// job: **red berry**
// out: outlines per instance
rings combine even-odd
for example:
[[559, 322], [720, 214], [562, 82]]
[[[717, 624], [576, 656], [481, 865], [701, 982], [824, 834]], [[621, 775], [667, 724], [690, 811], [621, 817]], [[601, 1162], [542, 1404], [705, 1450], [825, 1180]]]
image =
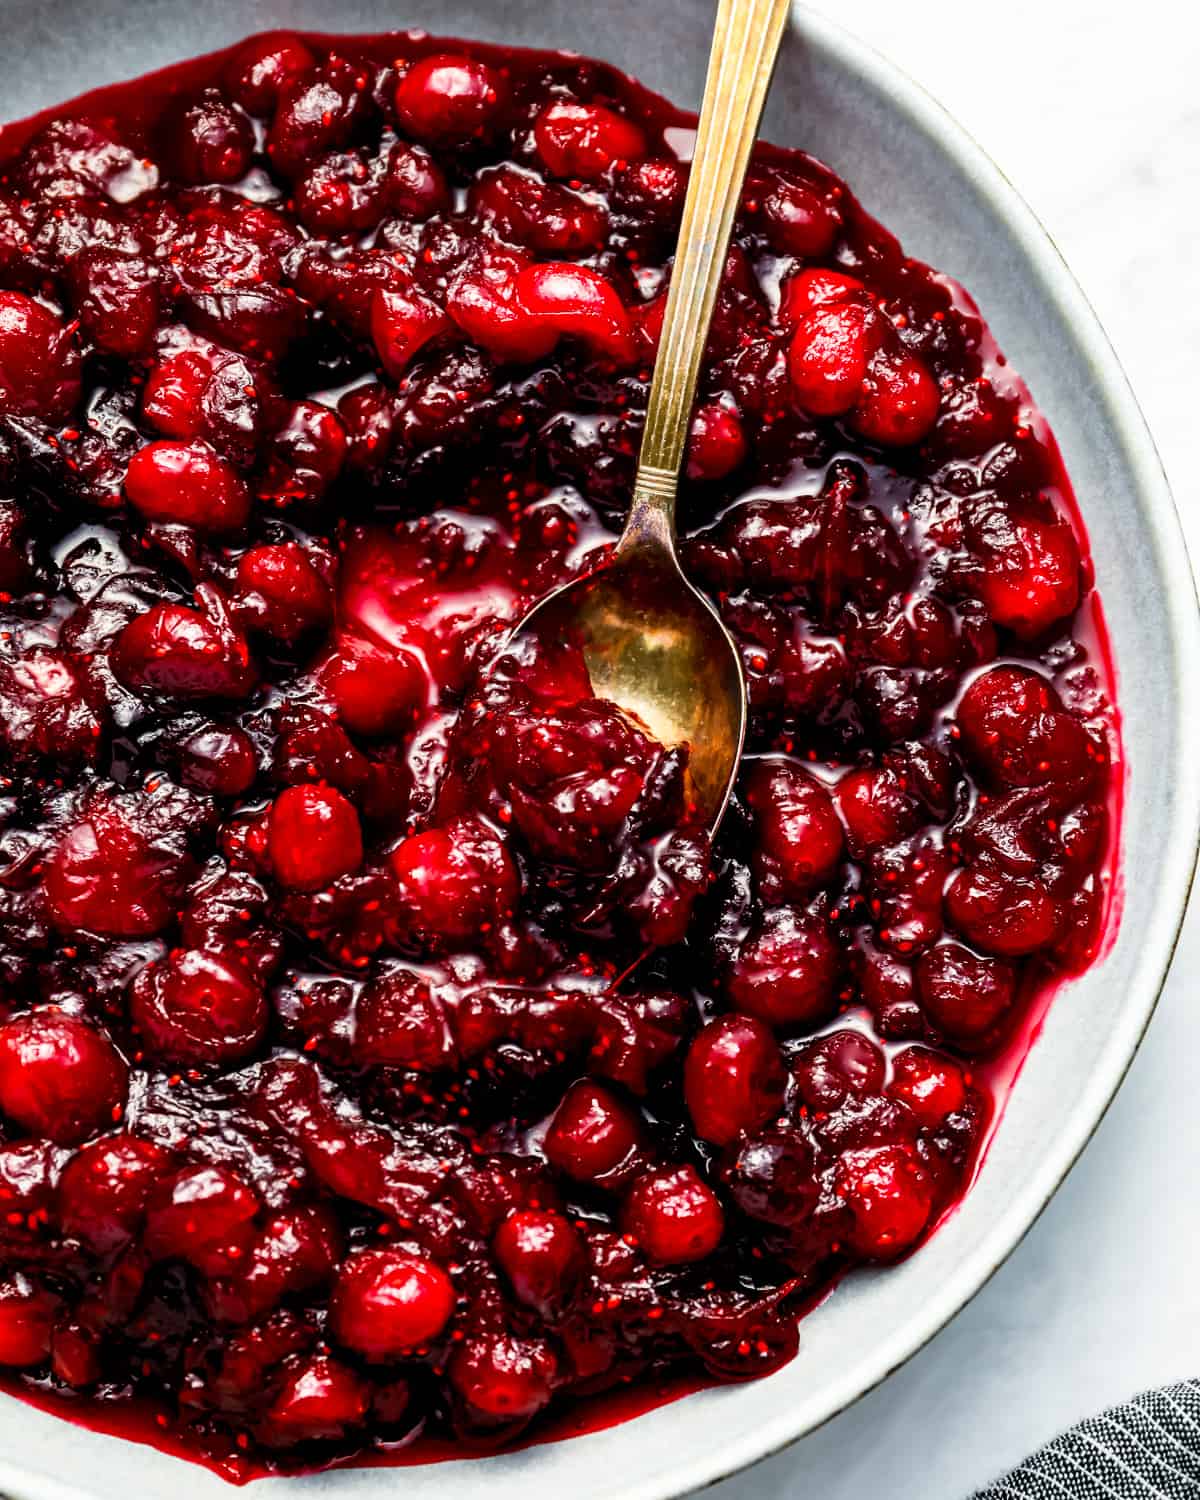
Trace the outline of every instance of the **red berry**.
[[561, 1308], [569, 1296], [583, 1268], [582, 1245], [578, 1234], [564, 1216], [555, 1211], [519, 1210], [503, 1222], [493, 1238], [492, 1250], [518, 1301], [545, 1314]]
[[369, 736], [397, 736], [410, 728], [428, 699], [429, 684], [422, 666], [413, 654], [403, 649], [384, 646], [357, 634], [342, 632], [335, 636], [330, 654], [315, 669], [342, 723], [353, 733]]
[[892, 1062], [892, 1077], [887, 1091], [907, 1106], [924, 1127], [938, 1127], [948, 1117], [961, 1109], [966, 1097], [966, 1086], [961, 1068], [951, 1059], [924, 1047], [909, 1047], [895, 1055]]
[[242, 616], [280, 640], [291, 641], [308, 631], [327, 624], [332, 615], [332, 597], [330, 587], [316, 570], [304, 549], [294, 541], [251, 547], [239, 560], [237, 574]]
[[103, 730], [103, 700], [67, 652], [36, 646], [18, 657], [0, 662], [0, 742], [15, 761], [44, 757], [63, 762], [93, 759]]
[[856, 1030], [839, 1029], [807, 1045], [794, 1059], [793, 1072], [801, 1098], [811, 1109], [829, 1111], [841, 1104], [850, 1096], [877, 1093], [883, 1086], [885, 1071], [884, 1055], [871, 1039]]
[[454, 1311], [456, 1295], [449, 1277], [436, 1263], [427, 1258], [389, 1249], [357, 1251], [341, 1267], [331, 1302], [331, 1324], [337, 1341], [372, 1360], [383, 1362], [400, 1358], [430, 1343], [442, 1333]]
[[856, 302], [820, 307], [799, 318], [789, 351], [789, 373], [798, 400], [806, 411], [818, 416], [837, 416], [849, 412], [859, 399], [866, 376], [870, 350], [868, 336], [868, 309]]
[[407, 837], [390, 853], [389, 862], [399, 884], [403, 917], [413, 929], [449, 944], [469, 942], [513, 910], [519, 891], [516, 869], [502, 841], [480, 819], [462, 818], [442, 828], [435, 828]]
[[372, 980], [360, 995], [356, 1004], [353, 1049], [355, 1060], [362, 1066], [400, 1067], [420, 1071], [433, 1071], [454, 1061], [454, 1043], [441, 1005], [432, 998], [429, 985], [410, 972], [392, 969]]
[[57, 1187], [57, 1212], [65, 1233], [81, 1239], [98, 1254], [106, 1254], [129, 1243], [138, 1229], [149, 1194], [170, 1163], [169, 1153], [155, 1143], [125, 1134], [111, 1135], [82, 1148], [67, 1165]]
[[184, 784], [217, 796], [236, 797], [248, 790], [258, 774], [258, 760], [253, 741], [245, 732], [233, 726], [207, 724], [189, 734], [179, 745], [181, 779]]
[[451, 323], [445, 311], [429, 298], [414, 290], [397, 287], [378, 289], [374, 294], [371, 305], [371, 333], [379, 357], [387, 373], [397, 380], [402, 378], [413, 358], [431, 341], [450, 329]]
[[301, 1443], [340, 1440], [366, 1423], [370, 1405], [370, 1388], [355, 1372], [327, 1355], [313, 1354], [285, 1367], [285, 1377], [266, 1415], [261, 1434], [267, 1445], [283, 1447]]
[[352, 803], [336, 789], [322, 784], [287, 787], [273, 802], [268, 823], [268, 850], [277, 879], [288, 888], [303, 891], [317, 891], [360, 866], [364, 854], [359, 817]]
[[522, 307], [541, 324], [563, 335], [580, 339], [597, 353], [619, 365], [631, 364], [636, 356], [630, 315], [613, 285], [595, 270], [568, 262], [549, 262], [528, 267], [519, 273], [516, 282], [516, 297]]
[[80, 397], [80, 361], [70, 330], [53, 312], [18, 291], [0, 291], [0, 410], [19, 416], [37, 417], [57, 426], [68, 418]]
[[0, 1026], [0, 1112], [27, 1132], [72, 1145], [118, 1120], [125, 1103], [128, 1078], [127, 1067], [108, 1037], [91, 1024], [53, 1005], [15, 1016]]
[[935, 380], [919, 359], [905, 352], [877, 354], [870, 363], [862, 391], [851, 418], [854, 428], [869, 440], [884, 446], [907, 446], [920, 442], [931, 429], [937, 417], [940, 394]]
[[746, 459], [747, 449], [744, 427], [737, 414], [728, 407], [718, 403], [710, 403], [697, 409], [693, 416], [689, 435], [686, 471], [689, 478], [701, 481], [714, 481], [727, 477]]
[[849, 772], [835, 786], [835, 795], [846, 826], [852, 851], [858, 856], [880, 845], [895, 842], [914, 832], [922, 821], [920, 803], [902, 777], [886, 766]]
[[556, 101], [543, 110], [535, 122], [534, 139], [539, 156], [551, 173], [560, 177], [590, 180], [603, 176], [611, 167], [635, 161], [646, 154], [646, 139], [639, 126], [603, 105]]
[[219, 1274], [236, 1267], [248, 1248], [253, 1235], [252, 1225], [261, 1205], [256, 1194], [236, 1173], [220, 1165], [193, 1165], [181, 1169], [153, 1189], [148, 1201], [144, 1239], [147, 1250], [156, 1258], [185, 1260], [206, 1274]]
[[141, 937], [160, 931], [171, 917], [175, 871], [171, 859], [149, 845], [109, 799], [96, 798], [85, 817], [73, 825], [59, 842], [46, 875], [45, 892], [52, 919], [62, 929], [91, 931], [121, 937]]
[[235, 470], [217, 455], [209, 444], [199, 439], [187, 443], [163, 440], [149, 444], [131, 458], [124, 486], [130, 502], [149, 520], [188, 525], [210, 533], [240, 530], [249, 518], [251, 507], [250, 491]]
[[742, 1132], [755, 1129], [781, 1110], [785, 1079], [781, 1052], [768, 1026], [751, 1016], [729, 1015], [710, 1021], [694, 1038], [687, 1057], [684, 1076], [684, 1094], [695, 1132], [703, 1139], [722, 1146], [731, 1144]]
[[985, 952], [1013, 956], [1027, 954], [1050, 946], [1058, 936], [1061, 919], [1057, 904], [1040, 881], [1001, 874], [977, 867], [958, 871], [945, 892], [946, 917], [972, 944]]
[[981, 957], [960, 943], [946, 941], [922, 953], [916, 969], [921, 1004], [933, 1025], [958, 1042], [969, 1043], [982, 1039], [1005, 1019], [1016, 997], [1016, 976], [1011, 964], [998, 958]]
[[593, 1181], [608, 1175], [627, 1165], [639, 1147], [640, 1123], [637, 1113], [610, 1089], [587, 1080], [581, 1080], [570, 1087], [556, 1110], [543, 1142], [543, 1151], [552, 1165], [577, 1181]]
[[284, 86], [315, 68], [315, 59], [311, 51], [298, 37], [275, 34], [262, 37], [252, 37], [236, 49], [225, 69], [226, 85], [235, 101], [251, 114], [265, 116], [273, 110]]
[[142, 968], [130, 989], [130, 1017], [148, 1051], [171, 1062], [186, 1065], [227, 1064], [251, 1055], [262, 1041], [266, 1029], [268, 1006], [262, 990], [237, 960], [195, 950], [174, 950], [168, 957]]
[[764, 759], [755, 762], [746, 786], [746, 800], [755, 815], [757, 838], [755, 873], [766, 901], [797, 899], [828, 880], [840, 865], [844, 848], [843, 833], [831, 795], [822, 783], [791, 761]]
[[1054, 687], [1040, 674], [1022, 666], [997, 666], [973, 679], [959, 702], [957, 717], [962, 747], [970, 758], [997, 781], [1011, 785], [1061, 784], [1092, 779], [1103, 762], [1100, 750], [1093, 746], [1080, 722], [1066, 712]]
[[27, 1369], [43, 1364], [49, 1356], [52, 1332], [61, 1304], [49, 1291], [37, 1286], [25, 1275], [16, 1272], [0, 1282], [0, 1366], [17, 1369]]
[[235, 632], [220, 625], [207, 615], [181, 605], [160, 604], [133, 619], [118, 636], [111, 656], [113, 671], [120, 682], [135, 692], [153, 692], [175, 698], [245, 698], [253, 688], [258, 677], [245, 640]]
[[424, 145], [460, 145], [491, 132], [503, 108], [507, 92], [502, 76], [486, 65], [456, 53], [429, 55], [411, 66], [396, 86], [395, 105], [397, 117], [404, 132]]
[[725, 984], [730, 1001], [738, 1009], [778, 1027], [812, 1023], [826, 1015], [833, 1008], [840, 965], [838, 953], [822, 917], [788, 907], [767, 909], [743, 942], [727, 972]]
[[852, 1218], [851, 1241], [860, 1254], [875, 1259], [891, 1259], [910, 1247], [927, 1228], [933, 1209], [933, 1187], [928, 1175], [910, 1148], [902, 1145], [884, 1145], [847, 1153], [839, 1162], [836, 1188], [846, 1201]]
[[1080, 599], [1080, 551], [1071, 527], [1061, 520], [1032, 515], [1011, 515], [996, 511], [986, 528], [982, 565], [973, 586], [995, 624], [1011, 629], [1020, 639], [1034, 639], [1074, 612]]
[[548, 1404], [551, 1398], [557, 1363], [548, 1344], [537, 1339], [520, 1339], [502, 1334], [490, 1334], [469, 1339], [455, 1350], [448, 1368], [449, 1381], [474, 1419], [487, 1426], [527, 1421]]
[[223, 100], [218, 91], [210, 90], [191, 102], [187, 102], [168, 112], [164, 129], [173, 166], [180, 179], [194, 184], [233, 183], [244, 177], [250, 166], [254, 150], [254, 132], [247, 117]]
[[685, 1264], [705, 1258], [717, 1248], [724, 1232], [724, 1215], [717, 1197], [690, 1165], [654, 1172], [638, 1179], [629, 1192], [622, 1209], [622, 1226], [626, 1234], [632, 1235], [647, 1258], [657, 1265]]

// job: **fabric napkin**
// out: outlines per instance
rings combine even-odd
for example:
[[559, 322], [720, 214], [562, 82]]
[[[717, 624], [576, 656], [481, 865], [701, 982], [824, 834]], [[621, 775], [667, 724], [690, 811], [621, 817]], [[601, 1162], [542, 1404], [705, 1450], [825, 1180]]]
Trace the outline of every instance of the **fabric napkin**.
[[1190, 1380], [1144, 1393], [1083, 1422], [1054, 1439], [1010, 1473], [977, 1493], [973, 1500], [1200, 1500], [1200, 1380]]

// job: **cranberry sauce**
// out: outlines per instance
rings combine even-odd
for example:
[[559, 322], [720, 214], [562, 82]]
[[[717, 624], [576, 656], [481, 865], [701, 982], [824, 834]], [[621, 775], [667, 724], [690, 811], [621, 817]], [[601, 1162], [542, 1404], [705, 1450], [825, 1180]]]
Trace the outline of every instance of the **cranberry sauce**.
[[1089, 627], [1091, 575], [1052, 438], [959, 289], [911, 259], [825, 166], [763, 147], [750, 174], [707, 349], [681, 496], [684, 566], [715, 601], [743, 651], [753, 714], [738, 790], [715, 844], [692, 813], [686, 747], [663, 747], [595, 695], [570, 641], [495, 659], [511, 625], [544, 592], [604, 559], [627, 503], [686, 179], [690, 120], [601, 63], [404, 36], [336, 39], [274, 34], [0, 133], [0, 1350], [6, 1388], [93, 1424], [178, 1448], [234, 1477], [356, 1458], [421, 1458], [570, 1430], [585, 1396], [765, 1375], [796, 1353], [798, 1316], [848, 1267], [904, 1255], [966, 1189], [994, 1106], [988, 1070], [1016, 1054], [1030, 1007], [1095, 956], [1107, 916], [1115, 719]]

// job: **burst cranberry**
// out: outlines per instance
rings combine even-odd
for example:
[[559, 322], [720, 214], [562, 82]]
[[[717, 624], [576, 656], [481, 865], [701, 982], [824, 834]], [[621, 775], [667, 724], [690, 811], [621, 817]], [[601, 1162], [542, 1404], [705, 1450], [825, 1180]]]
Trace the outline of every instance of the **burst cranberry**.
[[852, 416], [855, 429], [871, 441], [887, 447], [911, 445], [922, 440], [932, 428], [937, 416], [940, 396], [936, 382], [918, 358], [905, 352], [877, 355], [869, 367], [863, 389]]
[[172, 871], [170, 858], [151, 846], [110, 801], [97, 799], [86, 816], [72, 826], [58, 844], [46, 875], [45, 890], [51, 914], [57, 925], [67, 930], [80, 929], [121, 937], [136, 937], [158, 932], [171, 917]]
[[403, 141], [396, 141], [387, 156], [382, 198], [387, 208], [394, 212], [424, 219], [446, 209], [450, 200], [449, 190], [442, 169], [427, 151]]
[[168, 958], [147, 966], [136, 977], [130, 991], [130, 1017], [147, 1049], [171, 1062], [187, 1065], [225, 1064], [252, 1054], [266, 1033], [267, 1005], [261, 989], [237, 961], [194, 950], [174, 951]]
[[822, 917], [788, 907], [767, 910], [741, 945], [726, 974], [725, 987], [733, 1006], [774, 1026], [784, 1027], [817, 1021], [833, 1007], [840, 964], [837, 951]]
[[882, 1087], [885, 1071], [884, 1053], [868, 1038], [858, 1031], [843, 1029], [831, 1033], [806, 1046], [793, 1061], [793, 1072], [801, 1098], [813, 1109], [827, 1111], [837, 1107], [849, 1096], [875, 1093]]
[[69, 271], [73, 299], [81, 326], [102, 351], [130, 360], [145, 354], [153, 343], [161, 310], [158, 277], [154, 265], [143, 256], [100, 247], [85, 252], [74, 260]]
[[45, 1289], [37, 1286], [25, 1275], [19, 1273], [0, 1281], [0, 1366], [19, 1369], [31, 1368], [44, 1363], [50, 1353], [51, 1337], [60, 1306], [58, 1299]]
[[128, 1077], [126, 1065], [108, 1038], [93, 1025], [57, 1007], [51, 1006], [13, 1017], [0, 1027], [0, 1111], [25, 1131], [66, 1144], [75, 1143], [119, 1119], [125, 1102]]
[[40, 646], [9, 662], [0, 662], [0, 741], [15, 760], [49, 756], [63, 762], [95, 756], [103, 727], [102, 710], [98, 695], [77, 671], [69, 655]]
[[233, 99], [251, 114], [265, 116], [274, 110], [283, 86], [315, 69], [316, 60], [309, 48], [297, 37], [283, 34], [251, 38], [234, 51], [225, 69], [226, 84]]
[[223, 628], [206, 615], [181, 605], [162, 604], [135, 618], [119, 635], [112, 653], [112, 668], [118, 679], [134, 692], [153, 692], [176, 698], [244, 698], [252, 689], [258, 677], [245, 640], [233, 631]]
[[1058, 518], [1051, 520], [1032, 515], [1009, 516], [994, 510], [984, 533], [984, 562], [974, 588], [995, 624], [1012, 629], [1022, 639], [1033, 639], [1073, 613], [1080, 599], [1080, 555], [1071, 527]]
[[384, 647], [362, 636], [346, 632], [335, 637], [331, 653], [317, 669], [341, 722], [352, 732], [368, 736], [395, 735], [410, 727], [427, 698], [428, 683], [416, 658], [407, 650]]
[[921, 812], [919, 802], [905, 779], [888, 767], [849, 772], [836, 785], [835, 793], [848, 833], [852, 851], [859, 855], [879, 845], [893, 842], [911, 833], [921, 824]]
[[442, 1007], [433, 999], [428, 985], [413, 974], [400, 970], [392, 970], [372, 981], [361, 994], [356, 1005], [353, 1050], [356, 1061], [363, 1065], [378, 1065], [430, 1071], [450, 1065], [454, 1058], [453, 1042]]
[[573, 1084], [564, 1097], [553, 1117], [543, 1143], [546, 1156], [555, 1167], [577, 1181], [592, 1181], [603, 1178], [625, 1166], [637, 1150], [640, 1134], [639, 1120], [634, 1110], [611, 1090], [599, 1084], [584, 1080]]
[[452, 943], [473, 940], [512, 909], [518, 893], [517, 873], [502, 842], [480, 820], [462, 819], [443, 828], [434, 828], [408, 837], [393, 850], [388, 860], [399, 884], [405, 917], [416, 930]]
[[956, 1041], [973, 1042], [989, 1033], [1006, 1017], [1016, 997], [1016, 979], [1011, 965], [1000, 959], [979, 956], [961, 944], [947, 941], [923, 953], [917, 965], [917, 976], [921, 1004], [934, 1025]]
[[279, 639], [290, 641], [329, 622], [332, 612], [331, 591], [300, 546], [292, 541], [252, 548], [239, 559], [237, 574], [243, 611], [258, 625]]
[[824, 256], [831, 248], [841, 221], [841, 216], [834, 204], [813, 185], [781, 172], [775, 172], [750, 184], [757, 216], [772, 248], [797, 256], [812, 258]]
[[747, 783], [746, 798], [756, 817], [758, 840], [755, 856], [755, 873], [766, 900], [773, 901], [799, 898], [832, 876], [843, 855], [844, 838], [830, 794], [821, 783], [792, 762], [763, 759], [756, 764]]
[[567, 262], [541, 264], [529, 267], [517, 276], [516, 297], [522, 307], [543, 326], [582, 341], [600, 355], [620, 365], [632, 362], [634, 351], [631, 322], [628, 311], [610, 282], [593, 270]]
[[987, 772], [998, 781], [1012, 785], [1061, 783], [1092, 778], [1103, 755], [1093, 746], [1080, 722], [1065, 712], [1053, 686], [1038, 673], [1019, 666], [997, 666], [973, 679], [958, 705], [957, 718], [963, 748]]
[[933, 1186], [926, 1171], [908, 1147], [896, 1145], [885, 1145], [849, 1153], [840, 1160], [837, 1175], [837, 1189], [847, 1202], [852, 1218], [851, 1240], [862, 1255], [875, 1259], [889, 1259], [902, 1253], [918, 1239], [928, 1225], [934, 1207]]
[[103, 1138], [81, 1149], [67, 1165], [58, 1184], [57, 1209], [64, 1231], [85, 1241], [94, 1250], [104, 1255], [130, 1242], [138, 1229], [149, 1194], [170, 1164], [170, 1154], [155, 1143], [124, 1133]]
[[16, 415], [38, 417], [55, 425], [67, 419], [80, 395], [79, 357], [70, 330], [52, 311], [17, 291], [0, 291], [0, 410]]
[[425, 57], [408, 69], [395, 88], [395, 110], [402, 129], [425, 146], [459, 145], [489, 133], [499, 118], [507, 92], [503, 79], [489, 66], [458, 54], [443, 53]]
[[283, 885], [298, 891], [317, 891], [360, 866], [363, 856], [362, 834], [357, 812], [345, 796], [332, 787], [320, 784], [288, 787], [275, 799], [270, 812], [268, 846], [275, 875]]
[[249, 1246], [252, 1222], [261, 1207], [257, 1195], [237, 1174], [222, 1166], [195, 1165], [181, 1169], [154, 1187], [147, 1204], [145, 1239], [146, 1247], [154, 1257], [186, 1260], [207, 1275], [235, 1267]]
[[333, 1333], [340, 1342], [374, 1361], [397, 1359], [437, 1338], [450, 1320], [455, 1306], [455, 1292], [449, 1277], [437, 1264], [426, 1258], [386, 1249], [361, 1251], [349, 1258], [340, 1270], [331, 1305]]
[[244, 176], [249, 168], [254, 148], [254, 133], [246, 116], [225, 102], [216, 91], [211, 91], [194, 102], [186, 105], [167, 119], [171, 155], [176, 172], [183, 180], [193, 183], [234, 183]]
[[709, 1022], [693, 1040], [685, 1065], [684, 1095], [694, 1128], [700, 1137], [722, 1147], [731, 1143], [743, 1132], [755, 1129], [779, 1111], [782, 1104], [785, 1080], [781, 1053], [768, 1026], [750, 1016], [725, 1016]]
[[298, 177], [310, 161], [321, 153], [347, 145], [368, 111], [367, 74], [347, 61], [332, 58], [313, 71], [295, 74], [280, 86], [275, 114], [267, 137], [266, 150], [274, 166], [287, 177]]
[[724, 1231], [724, 1215], [717, 1197], [689, 1165], [672, 1170], [653, 1173], [638, 1179], [627, 1196], [622, 1211], [622, 1223], [626, 1233], [632, 1235], [647, 1258], [657, 1265], [676, 1265], [701, 1260], [713, 1252], [720, 1242]]
[[966, 1084], [961, 1068], [948, 1058], [923, 1047], [910, 1047], [895, 1055], [892, 1064], [892, 1077], [888, 1087], [889, 1094], [905, 1103], [923, 1125], [936, 1127], [942, 1124], [946, 1118], [961, 1109], [966, 1097]]
[[141, 449], [130, 462], [124, 487], [131, 502], [147, 519], [190, 525], [206, 531], [220, 532], [240, 529], [249, 517], [251, 500], [244, 480], [203, 441], [187, 443], [160, 441]]
[[522, 1210], [511, 1215], [498, 1229], [492, 1241], [493, 1254], [519, 1302], [545, 1313], [560, 1309], [568, 1298], [582, 1270], [583, 1258], [580, 1237], [563, 1215], [552, 1211]]
[[645, 135], [636, 124], [603, 105], [562, 102], [553, 103], [539, 115], [534, 128], [534, 138], [539, 157], [555, 176], [588, 180], [603, 176], [610, 168], [636, 160], [646, 153]]
[[455, 280], [447, 300], [447, 312], [467, 337], [500, 360], [523, 363], [541, 358], [555, 346], [559, 332], [526, 304], [520, 294], [519, 277], [525, 265], [523, 257], [494, 251], [482, 265], [467, 270]]
[[233, 726], [210, 725], [196, 730], [181, 741], [179, 748], [181, 777], [185, 784], [218, 796], [235, 797], [246, 791], [255, 780], [258, 770], [258, 762], [253, 742], [245, 732]]
[[458, 1347], [451, 1359], [448, 1371], [449, 1380], [473, 1418], [486, 1426], [527, 1421], [550, 1402], [557, 1363], [548, 1344], [540, 1340], [522, 1339], [496, 1334], [470, 1339]]
[[856, 278], [822, 268], [814, 267], [804, 269], [788, 277], [781, 287], [780, 322], [786, 326], [794, 326], [803, 315], [818, 307], [846, 300], [852, 293], [863, 290], [863, 283]]
[[385, 370], [395, 379], [400, 379], [416, 354], [427, 344], [450, 328], [450, 320], [439, 306], [416, 291], [392, 288], [377, 290], [372, 300], [371, 329], [375, 346]]
[[359, 1428], [366, 1421], [370, 1403], [370, 1388], [352, 1369], [326, 1355], [312, 1355], [290, 1366], [265, 1418], [264, 1435], [271, 1446], [287, 1447], [294, 1444], [342, 1439]]

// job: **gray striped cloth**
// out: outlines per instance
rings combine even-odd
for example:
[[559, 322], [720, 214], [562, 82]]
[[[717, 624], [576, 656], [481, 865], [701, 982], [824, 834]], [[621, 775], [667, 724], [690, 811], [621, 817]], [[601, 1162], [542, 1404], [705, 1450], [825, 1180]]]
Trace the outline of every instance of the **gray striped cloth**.
[[973, 1500], [1200, 1500], [1200, 1380], [1190, 1380], [1144, 1393], [1078, 1425], [1046, 1445], [1008, 1475], [977, 1493]]

